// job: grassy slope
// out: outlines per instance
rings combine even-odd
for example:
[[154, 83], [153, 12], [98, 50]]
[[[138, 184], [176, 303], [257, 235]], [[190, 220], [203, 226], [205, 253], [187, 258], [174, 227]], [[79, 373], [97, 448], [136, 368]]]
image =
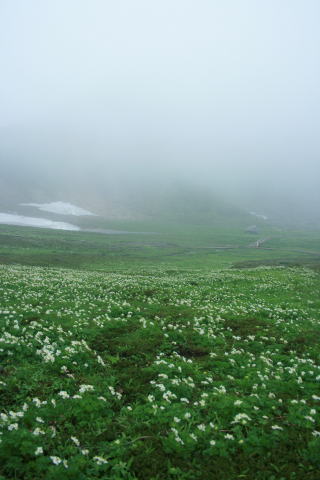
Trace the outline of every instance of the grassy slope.
[[[156, 265], [192, 268], [217, 268], [228, 267], [237, 262], [268, 262], [315, 263], [319, 262], [320, 232], [294, 232], [284, 231], [262, 224], [259, 237], [245, 233], [243, 225], [221, 220], [212, 225], [203, 223], [197, 224], [187, 224], [171, 222], [104, 222], [96, 226], [112, 229], [136, 232], [150, 232], [145, 234], [107, 235], [78, 232], [69, 232], [30, 228], [0, 226], [0, 263], [15, 263], [31, 265], [65, 266], [75, 268], [113, 270], [138, 268], [142, 265], [152, 269]], [[261, 236], [270, 238], [263, 248], [255, 249], [247, 246]], [[234, 249], [226, 250], [211, 247], [232, 246]], [[93, 220], [87, 220], [87, 226], [94, 226], [88, 222]]]
[[[95, 226], [150, 234], [107, 235], [0, 226], [0, 263], [8, 265], [1, 267], [0, 359], [0, 403], [2, 407], [2, 442], [0, 452], [0, 479], [74, 479], [101, 478], [131, 480], [204, 479], [315, 480], [319, 478], [319, 416], [319, 306], [319, 275], [308, 270], [287, 268], [262, 268], [254, 270], [216, 270], [238, 264], [242, 267], [267, 263], [319, 265], [319, 232], [284, 231], [262, 224], [261, 237], [271, 237], [263, 249], [247, 248], [256, 237], [244, 233], [243, 224], [220, 220], [214, 224], [173, 222], [108, 222]], [[225, 245], [234, 246], [229, 250], [211, 248]], [[238, 412], [249, 416], [236, 421]], [[40, 446], [44, 453], [34, 454]]]
[[1, 377], [0, 390], [2, 442], [0, 452], [0, 479], [84, 480], [97, 478], [115, 480], [195, 480], [244, 478], [251, 480], [315, 480], [319, 479], [320, 413], [319, 301], [320, 277], [310, 270], [279, 268], [215, 272], [183, 271], [174, 269], [167, 273], [158, 268], [116, 274], [4, 265], [1, 269]]

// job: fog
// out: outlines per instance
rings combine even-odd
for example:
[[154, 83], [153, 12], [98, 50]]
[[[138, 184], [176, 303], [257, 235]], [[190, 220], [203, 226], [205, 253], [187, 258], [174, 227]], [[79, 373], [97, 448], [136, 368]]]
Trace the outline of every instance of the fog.
[[194, 185], [200, 189], [208, 189], [254, 211], [296, 209], [298, 215], [319, 210], [320, 137], [319, 132], [320, 108], [320, 33], [319, 29], [320, 7], [318, 0], [223, 0], [134, 0], [0, 0], [0, 123], [1, 201], [8, 197], [27, 202], [77, 200], [84, 209], [98, 203], [98, 198], [125, 198], [128, 191], [164, 191], [171, 185]]

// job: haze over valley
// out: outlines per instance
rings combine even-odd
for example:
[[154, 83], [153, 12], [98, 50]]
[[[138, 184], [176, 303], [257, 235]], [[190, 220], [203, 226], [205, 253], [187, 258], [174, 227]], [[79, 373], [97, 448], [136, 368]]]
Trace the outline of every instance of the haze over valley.
[[320, 422], [320, 57], [320, 0], [0, 0], [0, 480], [319, 480]]
[[187, 191], [202, 202], [204, 191], [209, 203], [215, 199], [251, 211], [300, 223], [319, 225], [319, 87], [319, 58], [317, 50], [318, 29], [316, 19], [320, 9], [316, 1], [308, 1], [308, 9], [299, 1], [258, 5], [251, 1], [219, 3], [202, 0], [198, 9], [192, 1], [163, 2], [155, 6], [144, 0], [113, 5], [96, 0], [90, 8], [86, 1], [25, 2], [17, 1], [1, 3], [0, 59], [2, 64], [0, 130], [0, 157], [1, 161], [0, 200], [6, 212], [21, 203], [68, 202], [108, 218], [133, 218], [152, 215], [150, 206], [160, 205], [173, 196], [185, 195]]

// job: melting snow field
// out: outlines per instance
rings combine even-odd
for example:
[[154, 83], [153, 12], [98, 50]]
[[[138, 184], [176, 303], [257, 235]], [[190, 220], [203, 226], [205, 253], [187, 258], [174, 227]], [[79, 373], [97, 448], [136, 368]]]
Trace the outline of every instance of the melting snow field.
[[30, 206], [37, 207], [39, 210], [57, 214], [68, 215], [81, 216], [85, 215], [96, 216], [92, 212], [76, 206], [66, 202], [58, 201], [59, 202], [42, 203], [44, 204], [36, 203], [22, 203], [19, 205], [26, 206]]
[[74, 225], [65, 222], [61, 222], [49, 220], [44, 218], [28, 217], [16, 214], [0, 213], [0, 224], [12, 225], [25, 226], [40, 227], [45, 228], [67, 230], [78, 231], [81, 229]]
[[261, 214], [255, 213], [257, 212], [250, 211], [249, 213], [254, 216], [258, 218], [260, 218], [264, 220], [266, 220], [269, 218], [266, 216]]

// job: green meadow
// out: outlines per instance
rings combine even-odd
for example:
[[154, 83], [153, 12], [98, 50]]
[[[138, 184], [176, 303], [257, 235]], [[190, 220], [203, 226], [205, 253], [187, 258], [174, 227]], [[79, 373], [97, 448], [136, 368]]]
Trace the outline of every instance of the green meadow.
[[[79, 227], [108, 229], [126, 232], [121, 234], [105, 234], [86, 231], [76, 232], [0, 225], [0, 263], [63, 267], [92, 270], [114, 271], [138, 269], [142, 267], [152, 270], [158, 267], [197, 268], [205, 270], [247, 266], [268, 265], [306, 265], [316, 268], [320, 263], [320, 230], [291, 230], [267, 224], [258, 220], [259, 235], [247, 234], [244, 226], [249, 219], [240, 219], [237, 224], [234, 218], [220, 217], [210, 223], [207, 217], [202, 221], [185, 223], [174, 221], [159, 222], [135, 221], [123, 221], [83, 220]], [[252, 245], [259, 239], [267, 239], [258, 249]]]
[[235, 226], [184, 225], [113, 222], [107, 227], [132, 233], [107, 235], [89, 232], [70, 232], [0, 226], [0, 480], [51, 480], [69, 479], [152, 480], [234, 480], [318, 480], [320, 476], [320, 321], [319, 232], [284, 231], [276, 227], [265, 227], [260, 236], [269, 239], [258, 248], [249, 246], [258, 238]]

